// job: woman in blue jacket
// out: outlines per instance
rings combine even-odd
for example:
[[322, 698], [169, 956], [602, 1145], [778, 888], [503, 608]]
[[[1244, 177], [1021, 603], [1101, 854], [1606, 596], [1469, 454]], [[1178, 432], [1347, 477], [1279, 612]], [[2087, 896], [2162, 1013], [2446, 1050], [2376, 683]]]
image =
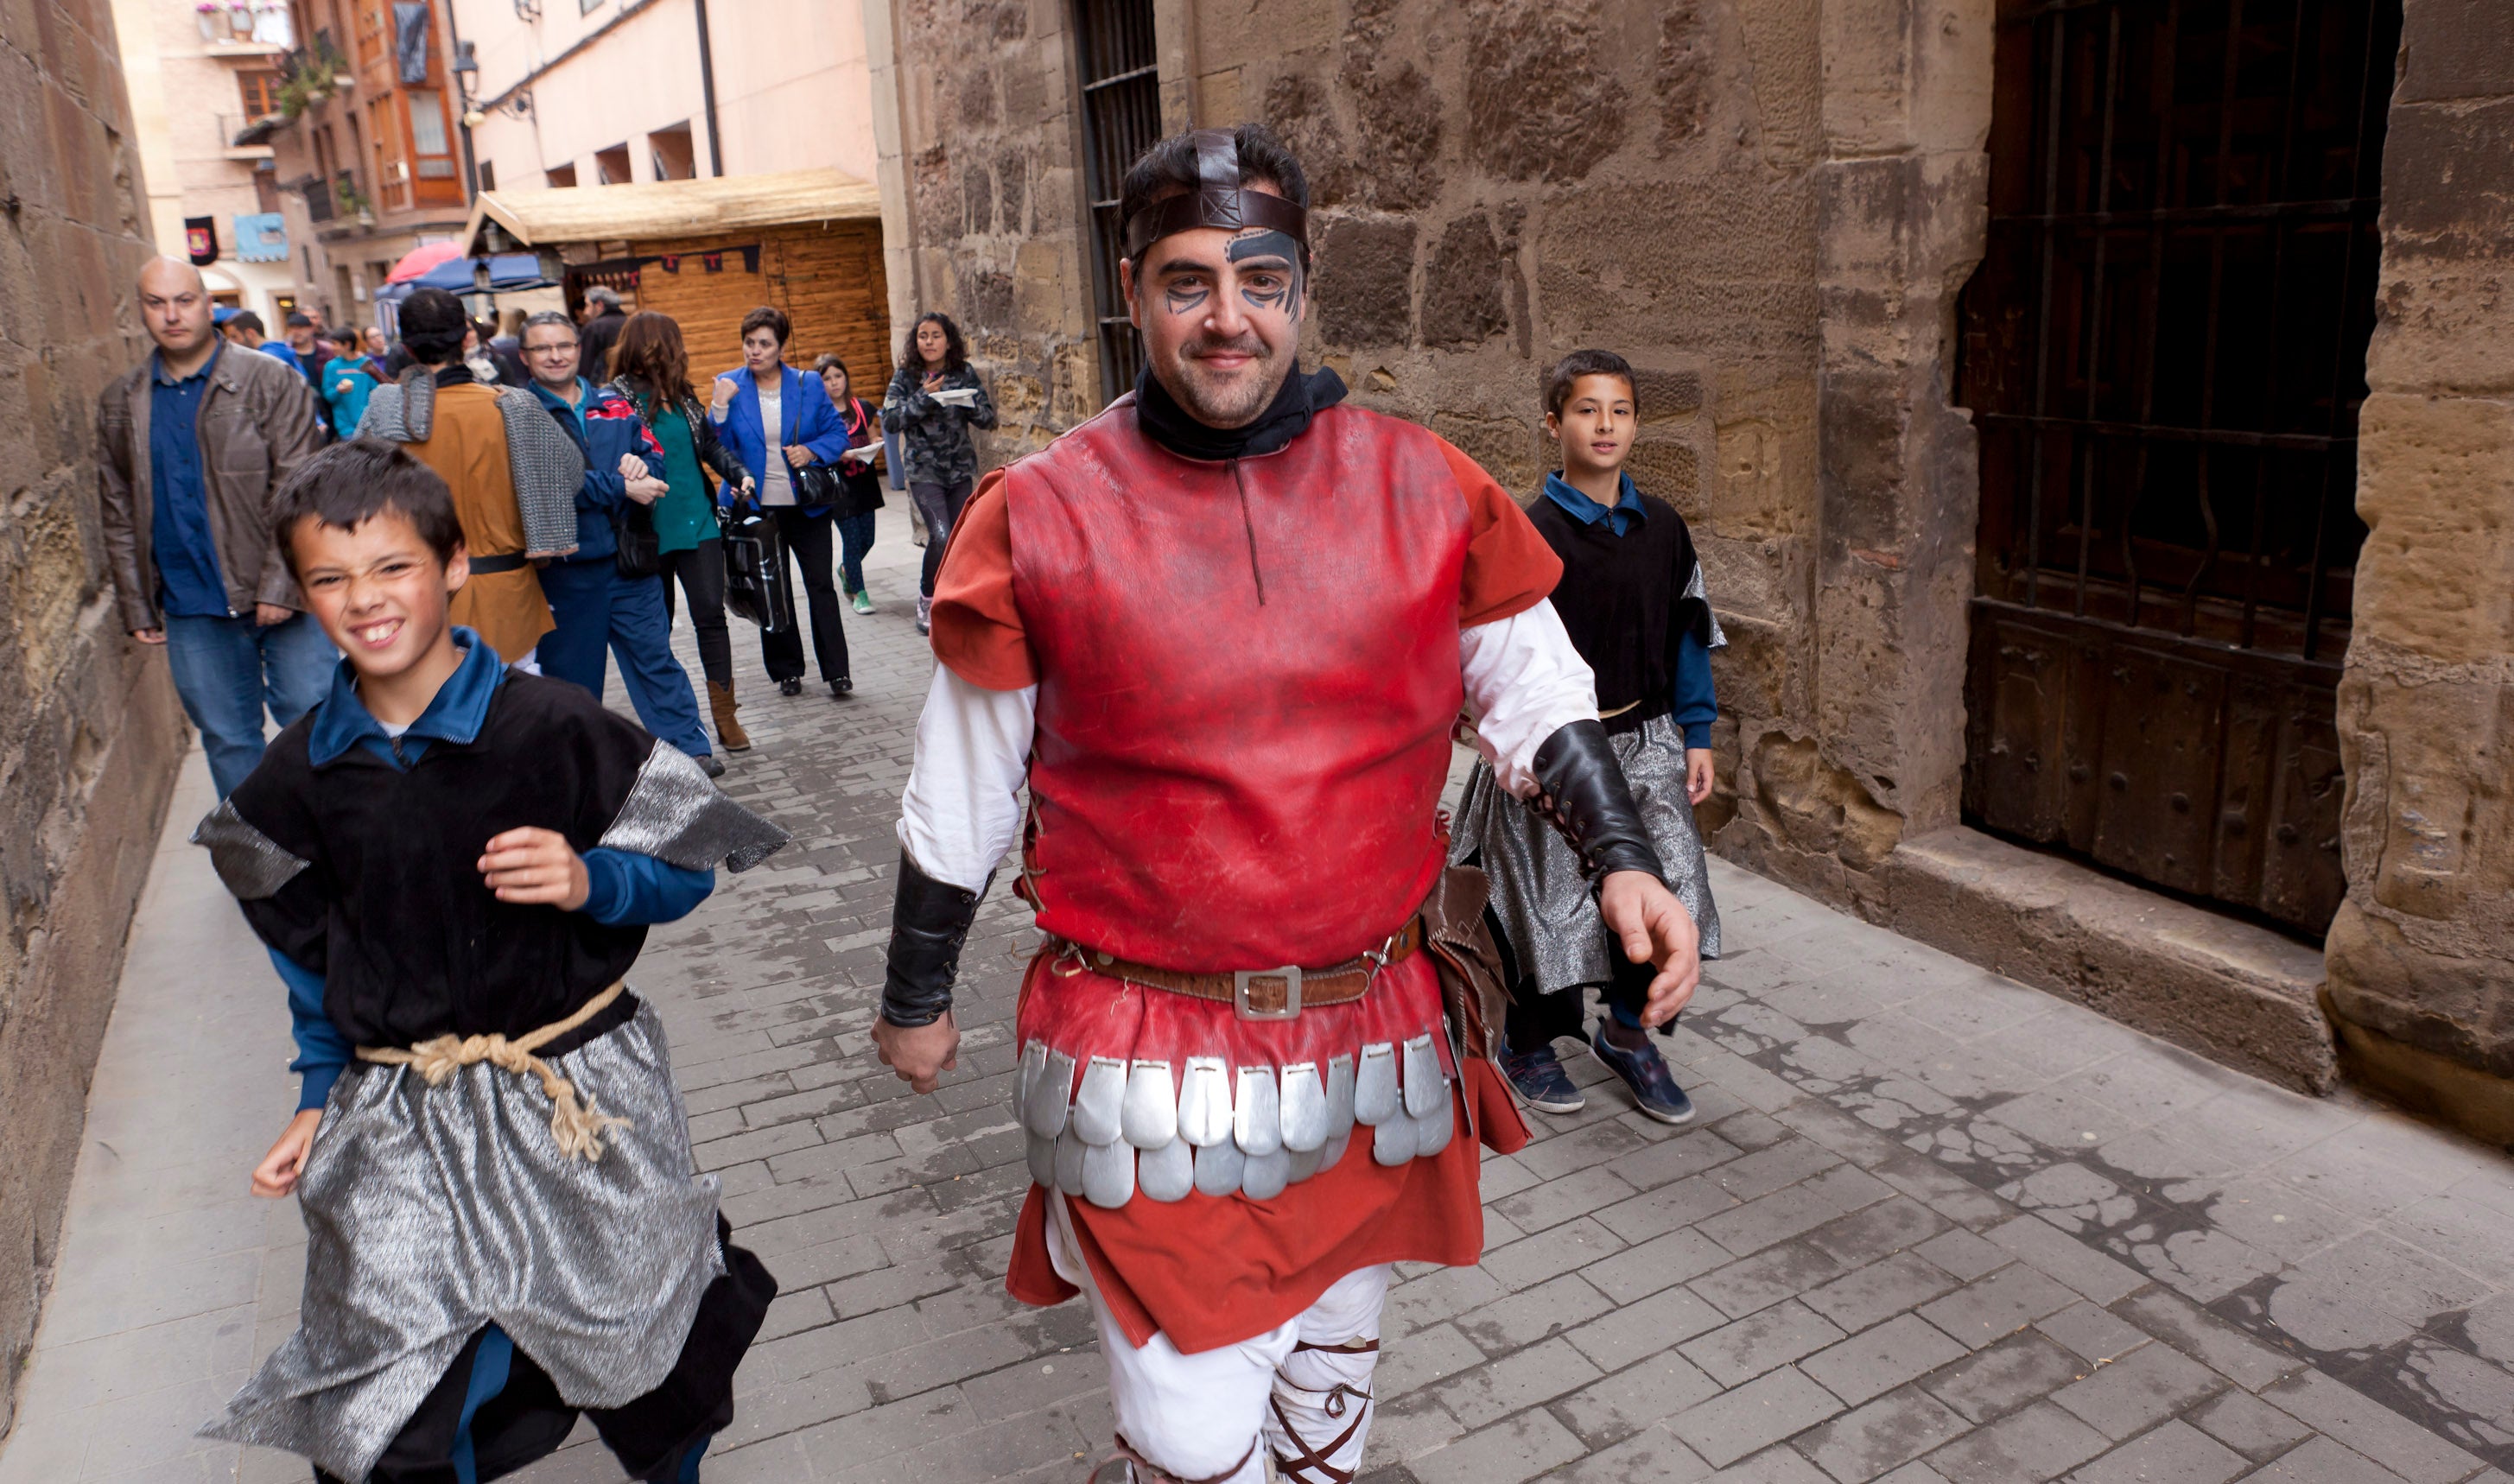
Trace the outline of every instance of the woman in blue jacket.
[[[799, 560], [809, 606], [814, 654], [832, 698], [846, 697], [853, 690], [842, 620], [843, 601], [833, 583], [831, 505], [804, 503], [798, 474], [813, 463], [834, 463], [848, 447], [847, 432], [818, 377], [786, 366], [783, 357], [791, 327], [788, 316], [776, 307], [759, 306], [742, 320], [743, 369], [719, 375], [712, 383], [710, 416], [723, 446], [750, 475], [755, 502], [773, 519], [784, 546]], [[794, 636], [762, 633], [763, 663], [785, 696], [800, 694], [804, 660]], [[728, 484], [719, 497], [728, 505], [745, 497]]]

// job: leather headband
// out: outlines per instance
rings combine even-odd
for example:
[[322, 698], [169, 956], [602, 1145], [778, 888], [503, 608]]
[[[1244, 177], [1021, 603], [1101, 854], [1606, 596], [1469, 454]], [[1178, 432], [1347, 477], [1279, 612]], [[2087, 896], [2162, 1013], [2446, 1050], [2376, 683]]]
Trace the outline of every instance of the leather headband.
[[1135, 260], [1156, 241], [1178, 232], [1211, 227], [1234, 231], [1255, 228], [1278, 230], [1293, 238], [1306, 259], [1309, 250], [1306, 210], [1284, 196], [1241, 188], [1236, 140], [1230, 131], [1206, 129], [1192, 134], [1197, 154], [1199, 188], [1194, 192], [1165, 198], [1137, 211], [1126, 222], [1124, 244], [1126, 258]]

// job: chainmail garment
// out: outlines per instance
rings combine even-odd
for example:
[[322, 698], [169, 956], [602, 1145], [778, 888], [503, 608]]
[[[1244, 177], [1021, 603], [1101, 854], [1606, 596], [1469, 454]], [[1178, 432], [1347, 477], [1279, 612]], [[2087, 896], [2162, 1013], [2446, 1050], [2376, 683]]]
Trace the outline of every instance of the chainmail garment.
[[230, 801], [223, 800], [197, 824], [188, 841], [210, 850], [214, 866], [223, 883], [238, 901], [262, 901], [274, 895], [310, 862], [286, 850], [242, 818]]
[[[1522, 978], [1543, 993], [1608, 982], [1612, 975], [1608, 941], [1588, 880], [1573, 850], [1544, 816], [1502, 790], [1488, 763], [1480, 762], [1469, 779], [1458, 810], [1451, 850], [1453, 862], [1479, 855], [1492, 885], [1492, 902]], [[1703, 958], [1719, 957], [1722, 930], [1709, 887], [1704, 850], [1686, 794], [1683, 732], [1665, 715], [1635, 731], [1608, 737], [1674, 892], [1697, 923]]]
[[722, 794], [693, 759], [669, 742], [657, 740], [632, 788], [597, 844], [602, 847], [651, 856], [685, 869], [710, 869], [721, 862], [736, 874], [756, 865], [791, 839], [788, 831], [759, 818]]
[[[509, 472], [530, 555], [565, 555], [578, 546], [576, 501], [586, 473], [584, 453], [531, 392], [516, 387], [493, 386], [507, 441]], [[426, 368], [413, 367], [397, 381], [373, 392], [357, 433], [395, 442], [426, 441], [432, 430], [435, 381]]]
[[576, 1407], [618, 1407], [657, 1387], [676, 1361], [705, 1290], [724, 1269], [716, 1239], [717, 1177], [697, 1174], [661, 1023], [644, 1004], [631, 1021], [551, 1063], [607, 1111], [628, 1118], [596, 1164], [563, 1156], [549, 1134], [549, 1103], [538, 1086], [484, 1062], [432, 1089], [410, 1067], [355, 1066], [335, 1085], [298, 1190], [308, 1234], [302, 1328], [286, 1340], [201, 1435], [295, 1452], [341, 1478], [363, 1479], [471, 1334], [494, 1321], [553, 1380], [563, 1400]]

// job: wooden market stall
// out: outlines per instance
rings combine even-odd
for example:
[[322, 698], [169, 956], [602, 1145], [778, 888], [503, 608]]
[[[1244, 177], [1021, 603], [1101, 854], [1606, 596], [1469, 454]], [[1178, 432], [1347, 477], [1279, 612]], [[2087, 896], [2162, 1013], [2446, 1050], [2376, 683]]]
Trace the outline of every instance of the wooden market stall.
[[679, 322], [701, 393], [710, 375], [740, 366], [739, 326], [744, 314], [762, 303], [782, 308], [793, 322], [787, 362], [807, 370], [816, 354], [833, 350], [851, 367], [856, 394], [877, 402], [895, 355], [888, 320], [877, 188], [832, 169], [713, 179], [481, 193], [466, 229], [466, 251], [480, 253], [535, 252], [548, 277], [562, 281], [571, 313], [582, 303], [585, 290], [601, 283], [620, 292], [628, 308], [667, 312]]

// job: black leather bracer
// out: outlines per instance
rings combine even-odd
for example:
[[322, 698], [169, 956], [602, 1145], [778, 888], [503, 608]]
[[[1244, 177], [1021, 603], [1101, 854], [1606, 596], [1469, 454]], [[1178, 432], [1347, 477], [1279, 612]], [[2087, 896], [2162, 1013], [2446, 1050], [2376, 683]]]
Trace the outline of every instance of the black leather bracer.
[[903, 851], [894, 909], [880, 1017], [897, 1027], [913, 1027], [929, 1024], [951, 1009], [958, 960], [982, 895], [929, 877]]
[[1601, 721], [1583, 720], [1563, 726], [1545, 740], [1533, 756], [1532, 770], [1540, 790], [1530, 802], [1549, 817], [1575, 851], [1593, 885], [1614, 870], [1640, 870], [1665, 881], [1665, 872]]

